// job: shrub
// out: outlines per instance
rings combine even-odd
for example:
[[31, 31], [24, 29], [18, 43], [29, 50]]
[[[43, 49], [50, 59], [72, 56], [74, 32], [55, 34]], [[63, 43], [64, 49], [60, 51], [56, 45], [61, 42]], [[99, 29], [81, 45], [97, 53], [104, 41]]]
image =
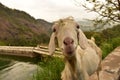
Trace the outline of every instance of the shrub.
[[105, 42], [104, 43], [103, 42], [101, 46], [100, 46], [102, 50], [102, 58], [104, 59], [113, 49], [113, 48], [112, 44]]
[[111, 28], [108, 28], [102, 31], [103, 37], [107, 39], [115, 38], [119, 36], [120, 36], [120, 24], [116, 25]]
[[0, 42], [0, 46], [2, 46], [6, 45], [5, 42], [1, 41]]
[[103, 36], [102, 38], [103, 35], [99, 32], [94, 32], [90, 31], [92, 32], [85, 32], [85, 34], [89, 40], [91, 37], [94, 37], [97, 45], [100, 46], [100, 45], [104, 40]]
[[97, 32], [93, 34], [93, 36], [95, 39], [97, 45], [100, 46], [100, 45], [103, 41], [104, 40], [102, 36], [101, 37], [101, 33]]
[[116, 37], [118, 38], [113, 38], [107, 41], [102, 43], [101, 46], [100, 46], [103, 52], [103, 58], [104, 58], [113, 50], [117, 47], [120, 46], [120, 37]]
[[61, 80], [61, 71], [63, 70], [64, 66], [63, 61], [59, 58], [49, 58], [39, 63], [40, 68], [38, 70], [36, 75], [35, 73], [34, 80]]
[[116, 37], [118, 38], [114, 38], [111, 40], [111, 44], [113, 45], [113, 48], [115, 48], [119, 46], [120, 46], [120, 37]]

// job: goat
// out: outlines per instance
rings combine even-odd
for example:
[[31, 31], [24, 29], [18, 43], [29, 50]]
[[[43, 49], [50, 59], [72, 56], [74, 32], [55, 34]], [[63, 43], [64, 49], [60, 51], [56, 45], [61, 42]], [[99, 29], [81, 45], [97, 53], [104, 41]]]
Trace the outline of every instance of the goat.
[[90, 75], [91, 75], [96, 71], [97, 71], [98, 77], [99, 80], [99, 73], [101, 61], [101, 50], [95, 43], [93, 38], [90, 40], [88, 40], [80, 28], [80, 26], [75, 22], [73, 18], [69, 17], [68, 18], [62, 19], [59, 20], [55, 22], [52, 28], [53, 32], [50, 39], [49, 46], [49, 51], [50, 55], [54, 55], [53, 54], [55, 50], [55, 38], [57, 38], [59, 47], [63, 54], [65, 59], [65, 67], [61, 74], [61, 79], [64, 80], [88, 80]]

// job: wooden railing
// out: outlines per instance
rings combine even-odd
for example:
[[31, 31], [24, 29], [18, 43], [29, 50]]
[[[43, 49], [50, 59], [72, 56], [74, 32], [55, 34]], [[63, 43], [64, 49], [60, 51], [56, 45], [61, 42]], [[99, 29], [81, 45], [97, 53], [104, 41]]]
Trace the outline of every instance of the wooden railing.
[[[22, 56], [31, 57], [35, 57], [37, 55], [44, 55], [49, 56], [48, 47], [44, 46], [34, 47], [28, 47], [14, 46], [0, 46], [0, 54], [5, 55], [9, 55]], [[52, 55], [56, 57], [61, 57], [62, 56], [60, 50], [58, 49], [56, 49], [55, 54], [56, 55]]]

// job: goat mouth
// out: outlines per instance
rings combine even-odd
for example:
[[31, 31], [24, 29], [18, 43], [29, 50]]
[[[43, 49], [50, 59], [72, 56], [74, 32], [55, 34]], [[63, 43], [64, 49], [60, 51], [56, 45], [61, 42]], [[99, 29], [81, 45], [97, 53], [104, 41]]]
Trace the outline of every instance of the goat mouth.
[[74, 53], [74, 51], [72, 50], [68, 50], [70, 51], [66, 51], [66, 54], [70, 55]]
[[64, 56], [69, 57], [71, 57], [75, 55], [76, 46], [63, 46], [65, 47], [60, 49], [62, 50]]
[[64, 50], [64, 51], [65, 56], [69, 56], [67, 57], [72, 56], [74, 55], [74, 49], [70, 49], [68, 50]]

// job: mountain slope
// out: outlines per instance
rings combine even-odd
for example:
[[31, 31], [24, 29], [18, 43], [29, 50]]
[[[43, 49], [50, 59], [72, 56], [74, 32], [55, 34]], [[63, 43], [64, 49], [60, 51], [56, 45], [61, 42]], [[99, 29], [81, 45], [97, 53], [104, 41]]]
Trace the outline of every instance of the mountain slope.
[[[44, 41], [49, 38], [48, 32], [50, 32], [49, 30], [52, 25], [51, 23], [45, 21], [40, 19], [38, 20], [37, 20], [28, 14], [23, 11], [15, 10], [17, 9], [11, 9], [5, 6], [0, 3], [0, 43], [3, 43], [7, 45], [35, 45], [40, 43], [44, 43], [48, 41]], [[47, 39], [44, 39], [45, 38]]]

